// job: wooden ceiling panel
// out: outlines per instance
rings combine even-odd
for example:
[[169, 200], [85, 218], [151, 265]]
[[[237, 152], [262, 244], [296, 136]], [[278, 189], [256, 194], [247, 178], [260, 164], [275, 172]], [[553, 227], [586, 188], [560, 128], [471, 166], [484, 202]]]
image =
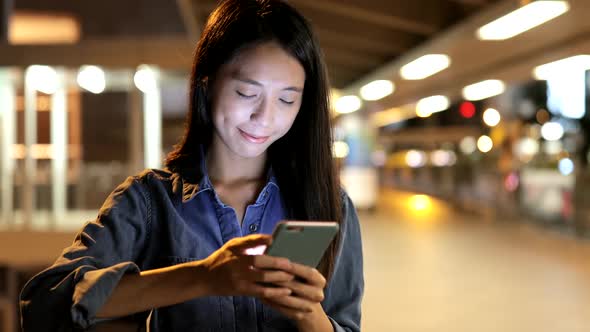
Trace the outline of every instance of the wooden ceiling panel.
[[[427, 42], [417, 49], [411, 50], [395, 61], [350, 86], [346, 87], [345, 93], [353, 93], [361, 86], [375, 79], [391, 79], [397, 84], [395, 93], [379, 101], [383, 105], [391, 107], [414, 103], [419, 99], [431, 95], [445, 95], [456, 100], [461, 98], [461, 89], [466, 85], [489, 79], [500, 79], [509, 85], [532, 80], [532, 71], [535, 66], [578, 54], [590, 54], [590, 23], [588, 19], [590, 11], [590, 0], [569, 0], [571, 9], [565, 14], [527, 32], [503, 41], [480, 41], [475, 36], [475, 30], [484, 24], [513, 10], [517, 5], [506, 0], [464, 23]], [[402, 80], [399, 76], [399, 70], [408, 60], [427, 53], [439, 52], [442, 50], [451, 57], [452, 63], [448, 69], [424, 80], [412, 81]]]
[[344, 82], [349, 82], [366, 70], [366, 69], [356, 70], [346, 66], [337, 65], [332, 63], [327, 63], [327, 69], [330, 80], [331, 85], [336, 88], [339, 88], [345, 86]]
[[[326, 56], [326, 61], [330, 68], [331, 80], [336, 87], [343, 87], [363, 77], [385, 63], [395, 59], [413, 49], [438, 33], [469, 15], [488, 6], [498, 0], [288, 0], [312, 22]], [[78, 17], [82, 25], [82, 44], [75, 46], [15, 48], [0, 56], [1, 61], [24, 65], [27, 59], [34, 60], [46, 58], [56, 65], [61, 61], [58, 52], [72, 50], [63, 57], [63, 64], [83, 62], [87, 53], [86, 62], [91, 60], [97, 63], [129, 64], [150, 59], [154, 64], [168, 67], [175, 64], [170, 60], [178, 57], [177, 50], [170, 56], [166, 56], [166, 49], [159, 49], [142, 54], [139, 50], [145, 49], [145, 41], [155, 38], [162, 44], [161, 38], [171, 38], [176, 46], [179, 38], [186, 38], [188, 47], [178, 46], [191, 51], [185, 57], [190, 60], [195, 42], [208, 16], [219, 0], [125, 0], [78, 1], [64, 0], [15, 0], [15, 9], [39, 11], [69, 13]], [[134, 40], [138, 41], [116, 51], [121, 54], [119, 62], [108, 52], [88, 53], [98, 45], [118, 45], [121, 40]], [[35, 54], [11, 60], [9, 54], [13, 55], [26, 50]], [[190, 66], [190, 62], [185, 59], [177, 67]]]
[[405, 32], [378, 25], [367, 24], [354, 18], [349, 18], [343, 19], [342, 16], [329, 12], [320, 12], [304, 7], [299, 10], [310, 20], [314, 27], [314, 29], [319, 31], [326, 30], [345, 36], [351, 35], [370, 40], [381, 41], [385, 41], [391, 43], [399, 43], [404, 46], [410, 45], [414, 45], [426, 39], [418, 35], [405, 33]]
[[54, 0], [49, 1], [41, 0], [16, 0], [14, 10], [67, 13], [76, 16], [80, 20], [82, 29], [82, 39], [90, 39], [114, 37], [116, 38], [132, 36], [155, 36], [184, 35], [186, 31], [175, 1], [147, 0], [127, 0], [123, 1], [113, 0], [89, 1]]
[[[297, 7], [309, 9], [319, 12], [338, 16], [342, 19], [353, 20], [369, 25], [375, 25], [394, 30], [426, 36], [433, 34], [438, 30], [437, 26], [423, 19], [414, 19], [396, 11], [390, 10], [383, 10], [384, 5], [393, 2], [387, 1], [380, 1], [370, 0], [362, 1], [340, 0], [324, 0], [320, 1], [314, 0], [294, 0], [293, 2]], [[406, 1], [404, 2], [395, 2], [398, 4], [407, 4], [401, 8], [408, 8], [407, 5], [415, 2]], [[400, 9], [399, 5], [396, 9]]]
[[363, 35], [351, 33], [347, 34], [343, 34], [333, 30], [328, 30], [321, 27], [315, 30], [320, 42], [323, 47], [337, 47], [362, 52], [374, 55], [385, 55], [389, 57], [401, 53], [415, 45], [415, 42], [408, 40], [404, 42], [399, 40], [394, 43], [387, 41], [372, 39], [370, 39]]

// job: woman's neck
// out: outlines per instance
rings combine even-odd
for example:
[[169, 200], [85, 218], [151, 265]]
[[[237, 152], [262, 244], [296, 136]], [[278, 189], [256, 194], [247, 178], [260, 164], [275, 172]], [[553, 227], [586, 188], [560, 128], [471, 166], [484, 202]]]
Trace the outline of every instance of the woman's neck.
[[208, 175], [212, 182], [227, 184], [231, 184], [243, 182], [260, 181], [265, 176], [266, 164], [266, 153], [255, 158], [244, 158], [233, 153], [225, 146], [223, 142], [216, 142], [214, 140], [208, 150], [206, 157], [206, 162]]

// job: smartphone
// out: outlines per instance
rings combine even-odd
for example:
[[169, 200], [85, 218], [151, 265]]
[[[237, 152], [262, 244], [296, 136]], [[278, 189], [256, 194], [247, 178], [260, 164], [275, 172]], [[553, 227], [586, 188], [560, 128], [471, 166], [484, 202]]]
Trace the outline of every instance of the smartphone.
[[340, 226], [335, 222], [287, 221], [282, 221], [276, 225], [272, 235], [273, 239], [272, 244], [266, 248], [264, 254], [272, 256], [288, 258], [291, 261], [301, 264], [313, 267], [317, 267], [325, 251], [338, 232]]

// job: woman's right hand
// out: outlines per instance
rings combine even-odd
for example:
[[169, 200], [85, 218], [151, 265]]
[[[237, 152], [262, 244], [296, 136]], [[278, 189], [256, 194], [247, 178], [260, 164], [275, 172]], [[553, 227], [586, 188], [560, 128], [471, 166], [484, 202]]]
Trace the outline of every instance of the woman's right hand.
[[263, 255], [247, 255], [245, 250], [263, 245], [268, 246], [272, 240], [271, 235], [260, 235], [256, 234], [232, 239], [204, 260], [198, 263], [203, 268], [206, 275], [205, 279], [208, 285], [207, 287], [211, 294], [217, 296], [254, 296], [264, 298], [269, 298], [290, 295], [292, 291], [288, 288], [274, 285], [294, 280], [294, 275], [283, 270], [290, 270], [291, 264], [288, 259]]

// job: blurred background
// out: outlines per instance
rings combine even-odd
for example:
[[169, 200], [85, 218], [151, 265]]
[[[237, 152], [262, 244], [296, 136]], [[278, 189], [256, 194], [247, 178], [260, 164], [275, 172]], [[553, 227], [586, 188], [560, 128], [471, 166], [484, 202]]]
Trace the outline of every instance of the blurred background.
[[[332, 87], [335, 134], [334, 150], [343, 184], [359, 210], [364, 244], [366, 289], [363, 307], [363, 331], [590, 331], [590, 96], [590, 0], [290, 0], [314, 25], [326, 58]], [[188, 83], [192, 51], [207, 17], [218, 1], [210, 0], [130, 0], [124, 1], [0, 0], [0, 331], [18, 331], [17, 297], [26, 280], [49, 265], [73, 239], [76, 231], [87, 221], [93, 219], [105, 198], [124, 178], [145, 168], [162, 168], [162, 160], [182, 134], [188, 99]]]

